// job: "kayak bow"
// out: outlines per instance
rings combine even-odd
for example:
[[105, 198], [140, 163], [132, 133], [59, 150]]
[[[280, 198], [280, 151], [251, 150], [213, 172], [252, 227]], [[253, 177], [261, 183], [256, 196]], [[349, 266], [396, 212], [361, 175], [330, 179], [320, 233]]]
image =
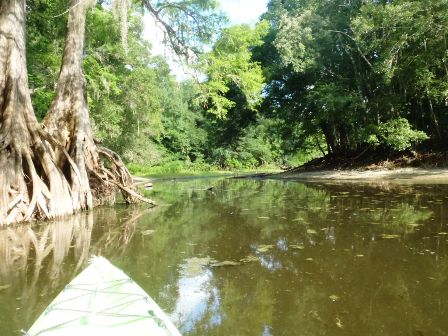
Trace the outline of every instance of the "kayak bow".
[[25, 335], [30, 336], [122, 336], [181, 336], [179, 332], [167, 316], [153, 300], [148, 296], [144, 290], [122, 271], [113, 265], [103, 257], [94, 257], [88, 267], [66, 286], [63, 290], [45, 310]]

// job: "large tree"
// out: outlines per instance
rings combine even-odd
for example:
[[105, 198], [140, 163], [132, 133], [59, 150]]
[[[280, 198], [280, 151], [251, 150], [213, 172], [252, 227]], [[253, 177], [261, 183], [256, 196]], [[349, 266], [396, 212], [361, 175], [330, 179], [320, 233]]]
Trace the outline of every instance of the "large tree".
[[[428, 137], [414, 128], [423, 129], [438, 138], [438, 127], [447, 108], [442, 106], [446, 89], [445, 51], [446, 19], [446, 0], [420, 1], [409, 0], [385, 1], [338, 0], [330, 1], [304, 0], [270, 0], [264, 18], [270, 22], [270, 31], [264, 43], [255, 54], [262, 63], [267, 82], [262, 110], [265, 115], [282, 119], [283, 125], [280, 130], [290, 151], [302, 150], [311, 145], [336, 158], [347, 155], [357, 157], [372, 153], [371, 149], [380, 146], [383, 152], [406, 149]], [[418, 111], [428, 109], [423, 122], [414, 122], [419, 119]]]
[[71, 167], [65, 168], [70, 170], [70, 178], [73, 201], [77, 208], [91, 208], [93, 204], [92, 192], [89, 182], [89, 173], [99, 174], [101, 166], [97, 149], [93, 139], [89, 118], [86, 90], [86, 80], [82, 68], [85, 28], [86, 10], [96, 4], [95, 0], [84, 1], [70, 0], [68, 5], [70, 6], [63, 58], [55, 95], [49, 111], [44, 121], [46, 129], [62, 147], [56, 150], [59, 167], [66, 167], [68, 158], [63, 154], [63, 150], [67, 150], [76, 165], [78, 173]]
[[50, 218], [72, 213], [76, 208], [73, 203], [70, 187], [62, 171], [58, 166], [53, 150], [47, 141], [50, 137], [40, 128], [33, 111], [28, 83], [25, 55], [25, 0], [5, 0], [0, 3], [0, 173], [0, 224], [7, 224], [19, 221], [29, 220], [35, 217]]
[[[96, 0], [83, 1], [77, 0], [70, 0], [66, 37], [61, 68], [53, 101], [43, 123], [45, 127], [52, 137], [61, 146], [55, 150], [59, 166], [66, 172], [71, 186], [73, 203], [76, 209], [90, 209], [95, 204], [100, 204], [114, 200], [115, 186], [120, 187], [127, 202], [132, 202], [137, 195], [134, 189], [132, 179], [129, 172], [116, 154], [109, 150], [96, 145], [93, 136], [87, 100], [87, 86], [82, 65], [83, 59], [86, 19], [87, 10], [96, 4]], [[100, 159], [100, 153], [107, 159], [109, 168], [106, 167]], [[70, 157], [64, 155], [64, 151], [68, 152]], [[70, 165], [69, 160], [73, 161], [75, 165]]]
[[[69, 0], [67, 31], [62, 63], [55, 93], [51, 106], [41, 128], [36, 119], [33, 111], [28, 87], [25, 54], [25, 0], [6, 0], [0, 4], [0, 138], [1, 142], [0, 153], [0, 225], [38, 218], [50, 218], [73, 213], [78, 210], [91, 208], [95, 205], [113, 199], [114, 187], [119, 187], [124, 193], [126, 201], [145, 200], [133, 190], [131, 176], [119, 157], [113, 152], [95, 143], [89, 117], [85, 76], [82, 67], [87, 10], [96, 4], [96, 0]], [[215, 0], [174, 1], [146, 1], [141, 2], [162, 26], [174, 50], [189, 57], [197, 51], [197, 42], [208, 40], [210, 36], [203, 21], [209, 17], [213, 23], [218, 17], [213, 14], [216, 4]], [[122, 22], [130, 2], [126, 0], [117, 0], [114, 7], [120, 9], [119, 17]], [[192, 48], [186, 47], [188, 41], [193, 41]], [[106, 159], [104, 164], [100, 154]]]

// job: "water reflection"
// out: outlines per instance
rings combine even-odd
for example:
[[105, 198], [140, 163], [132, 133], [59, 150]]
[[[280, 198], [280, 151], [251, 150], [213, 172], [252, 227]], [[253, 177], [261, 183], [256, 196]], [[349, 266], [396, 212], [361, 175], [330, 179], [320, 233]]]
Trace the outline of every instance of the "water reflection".
[[[443, 233], [446, 229], [447, 186], [380, 186], [306, 184], [277, 181], [203, 181], [190, 183], [170, 182], [154, 193], [168, 205], [152, 214], [155, 222], [170, 223], [171, 230], [178, 239], [176, 246], [179, 270], [177, 301], [164, 305], [172, 309], [185, 333], [191, 335], [296, 335], [300, 329], [300, 335], [375, 335], [396, 334], [443, 335], [448, 326], [443, 317], [448, 311], [446, 300], [439, 298], [448, 288], [445, 272], [447, 268], [447, 245]], [[195, 258], [202, 258], [201, 271], [192, 276], [185, 273], [185, 265]], [[210, 259], [240, 264], [236, 266], [214, 268], [203, 261]], [[213, 194], [203, 191], [208, 183], [213, 186]], [[251, 262], [240, 262], [245, 258]]]
[[174, 311], [171, 315], [172, 320], [183, 326], [181, 332], [188, 332], [192, 331], [197, 323], [204, 319], [206, 314], [214, 317], [210, 321], [212, 325], [219, 324], [220, 320], [220, 316], [213, 316], [217, 313], [219, 306], [219, 290], [211, 285], [211, 281], [213, 277], [212, 271], [205, 269], [194, 274], [184, 273], [179, 279], [177, 284], [178, 290], [178, 296]]
[[[95, 212], [83, 213], [46, 223], [28, 224], [7, 228], [0, 230], [0, 285], [2, 289], [0, 296], [2, 302], [8, 302], [0, 307], [0, 334], [6, 334], [1, 331], [4, 324], [9, 329], [8, 334], [13, 334], [13, 329], [17, 335], [20, 329], [26, 329], [52, 299], [82, 268], [88, 261], [89, 257], [96, 254], [101, 255], [105, 254], [114, 255], [122, 253], [134, 234], [137, 220], [147, 212], [139, 209], [126, 210], [126, 216], [117, 209], [108, 209], [104, 208]], [[115, 224], [104, 226], [100, 225], [104, 220]], [[93, 231], [94, 223], [98, 226]], [[92, 241], [92, 234], [96, 236]]]
[[448, 186], [428, 185], [377, 185], [304, 183], [280, 181], [202, 179], [155, 183], [152, 197], [161, 205], [150, 212], [137, 208], [104, 208], [63, 222], [37, 226], [24, 226], [0, 231], [0, 285], [11, 285], [0, 291], [0, 300], [7, 303], [0, 307], [0, 335], [22, 328], [23, 310], [27, 310], [26, 323], [30, 323], [60, 289], [85, 263], [91, 253], [104, 255], [130, 275], [166, 310], [184, 335], [446, 335], [448, 307], [446, 296], [448, 289]]
[[[2, 247], [0, 251], [0, 281], [7, 283], [15, 283], [24, 275], [23, 271], [29, 266], [28, 260], [33, 258], [32, 269], [31, 284], [35, 284], [38, 278], [45, 259], [51, 254], [51, 258], [48, 264], [49, 274], [49, 280], [58, 281], [62, 264], [69, 251], [72, 241], [74, 245], [74, 254], [81, 264], [86, 257], [84, 251], [89, 249], [92, 224], [92, 216], [78, 215], [64, 220], [55, 221], [47, 225], [37, 226], [32, 227], [30, 224], [20, 226], [13, 228], [10, 227], [0, 231], [0, 246]], [[79, 267], [79, 263], [74, 269], [75, 273]]]

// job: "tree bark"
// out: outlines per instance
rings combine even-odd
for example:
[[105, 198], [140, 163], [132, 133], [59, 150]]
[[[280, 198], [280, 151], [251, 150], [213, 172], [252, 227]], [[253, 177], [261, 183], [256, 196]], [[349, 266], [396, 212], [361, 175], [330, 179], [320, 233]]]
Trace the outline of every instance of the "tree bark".
[[78, 179], [72, 168], [67, 171], [66, 159], [61, 149], [55, 148], [59, 166], [64, 168], [68, 174], [72, 190], [74, 202], [79, 209], [89, 209], [93, 207], [93, 197], [89, 181], [88, 169], [98, 170], [100, 163], [93, 138], [89, 120], [86, 91], [86, 80], [82, 68], [82, 62], [84, 43], [86, 10], [92, 5], [92, 1], [78, 0], [69, 0], [69, 13], [63, 58], [54, 98], [46, 117], [43, 123], [49, 133], [69, 154], [74, 161], [80, 175]]
[[[88, 209], [107, 200], [114, 200], [116, 186], [121, 189], [127, 202], [141, 200], [153, 204], [153, 202], [142, 197], [136, 193], [129, 172], [116, 154], [106, 149], [98, 149], [94, 141], [88, 113], [85, 76], [82, 71], [82, 64], [86, 10], [97, 1], [81, 0], [70, 0], [68, 27], [62, 65], [55, 96], [43, 126], [39, 125], [33, 111], [28, 84], [25, 51], [25, 22], [26, 0], [0, 0], [0, 226], [17, 222], [53, 218], [71, 214], [79, 210]], [[100, 154], [107, 158], [109, 168], [105, 168], [100, 158]]]
[[[84, 47], [86, 16], [87, 10], [96, 4], [96, 0], [69, 0], [70, 5], [63, 58], [55, 95], [48, 113], [43, 122], [50, 135], [68, 152], [75, 164], [77, 172], [67, 163], [67, 158], [59, 148], [55, 149], [58, 160], [58, 164], [68, 174], [73, 196], [74, 205], [82, 209], [89, 209], [96, 205], [113, 201], [117, 184], [119, 186], [127, 203], [136, 202], [135, 190], [131, 176], [119, 156], [112, 152], [104, 149], [99, 150], [94, 141], [89, 115], [87, 100], [87, 85], [82, 66]], [[105, 167], [100, 158], [100, 153], [108, 162], [109, 169]], [[124, 191], [129, 190], [133, 192]]]
[[0, 225], [6, 225], [16, 222], [30, 220], [37, 218], [51, 218], [73, 213], [74, 209], [69, 186], [61, 170], [57, 167], [54, 153], [45, 140], [46, 136], [45, 132], [40, 128], [33, 111], [28, 85], [25, 52], [25, 0], [1, 0], [0, 5]]

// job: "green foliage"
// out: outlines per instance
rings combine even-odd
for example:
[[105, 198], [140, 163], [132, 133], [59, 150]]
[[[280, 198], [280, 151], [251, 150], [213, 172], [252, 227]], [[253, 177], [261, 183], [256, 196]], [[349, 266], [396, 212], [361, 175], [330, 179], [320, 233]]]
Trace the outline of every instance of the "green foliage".
[[113, 14], [101, 7], [97, 7], [89, 12], [84, 67], [88, 84], [89, 106], [94, 127], [95, 137], [106, 145], [121, 154], [125, 161], [138, 163], [155, 164], [162, 163], [166, 150], [157, 142], [163, 131], [162, 118], [163, 109], [161, 100], [162, 90], [159, 84], [162, 81], [169, 81], [170, 74], [165, 70], [167, 66], [164, 61], [151, 55], [150, 45], [142, 39], [142, 17], [135, 10], [130, 12], [129, 28], [127, 37], [128, 51], [124, 51], [120, 38], [120, 26]]
[[290, 15], [284, 15], [280, 17], [280, 23], [278, 32], [274, 44], [278, 51], [283, 62], [286, 66], [291, 65], [296, 72], [303, 72], [312, 67], [317, 65], [318, 51], [316, 48], [316, 29], [321, 29], [320, 26], [324, 25], [325, 21], [322, 17], [317, 16], [310, 8], [309, 9]]
[[387, 109], [401, 112], [406, 111], [408, 120], [415, 120], [413, 125], [431, 135], [432, 140], [441, 141], [448, 136], [445, 128], [440, 125], [448, 121], [446, 111], [446, 100], [448, 96], [447, 47], [446, 37], [448, 32], [448, 4], [446, 0], [417, 1], [401, 0], [380, 5], [373, 1], [367, 1], [362, 7], [358, 16], [352, 20], [352, 25], [355, 37], [361, 47], [372, 61], [372, 69], [377, 79], [377, 98], [375, 104], [381, 101], [382, 108], [379, 112], [383, 115], [387, 113]]
[[367, 142], [375, 146], [382, 144], [387, 146], [395, 150], [399, 151], [411, 148], [413, 144], [418, 143], [429, 138], [423, 131], [413, 130], [407, 119], [401, 118], [396, 118], [380, 124], [376, 129], [376, 134], [370, 134], [368, 137]]
[[[448, 137], [448, 133], [442, 125], [448, 122], [446, 110], [448, 74], [447, 70], [446, 42], [448, 18], [448, 4], [446, 0], [417, 1], [409, 0], [385, 1], [361, 1], [271, 0], [268, 5], [268, 12], [262, 17], [270, 23], [270, 30], [264, 39], [264, 44], [256, 48], [254, 55], [261, 64], [266, 77], [266, 95], [260, 111], [267, 117], [282, 121], [278, 134], [283, 142], [289, 144], [289, 154], [293, 155], [295, 151], [305, 152], [308, 145], [314, 143], [314, 150], [335, 155], [344, 155], [354, 151], [361, 152], [368, 144], [378, 143], [399, 151], [427, 139], [420, 130], [424, 132], [434, 141], [443, 142]], [[325, 146], [317, 139], [324, 138]], [[382, 119], [390, 122], [380, 123]]]
[[[179, 85], [174, 79], [166, 62], [160, 57], [152, 57], [151, 46], [142, 38], [143, 28], [142, 16], [137, 6], [130, 7], [128, 14], [128, 24], [127, 49], [124, 50], [121, 40], [121, 27], [117, 17], [106, 7], [100, 4], [88, 12], [84, 58], [84, 69], [88, 85], [88, 102], [95, 138], [106, 146], [118, 152], [126, 161], [149, 165], [166, 165], [168, 161], [177, 160], [194, 161], [199, 166], [203, 159], [205, 132], [195, 126], [202, 120], [202, 111], [189, 106], [195, 94], [195, 88], [191, 84]], [[66, 26], [67, 15], [58, 15], [66, 11], [66, 1], [35, 0], [30, 2], [30, 14], [28, 18], [28, 43], [30, 83], [33, 95], [33, 103], [39, 118], [43, 118], [50, 104], [60, 64]], [[214, 30], [207, 29], [214, 26], [222, 15], [216, 11], [217, 2], [213, 0], [191, 0], [173, 3], [165, 1], [152, 1], [150, 4], [159, 10], [177, 35], [176, 39], [177, 43], [185, 44], [186, 49], [198, 51], [200, 43], [210, 41]], [[196, 21], [190, 21], [194, 15]]]
[[319, 118], [319, 122], [325, 122], [333, 124], [343, 123], [348, 124], [357, 118], [356, 113], [363, 108], [362, 99], [357, 92], [352, 91], [348, 88], [340, 85], [338, 87], [337, 83], [322, 83], [318, 82], [314, 88], [309, 90], [309, 104], [316, 108], [315, 116]]
[[50, 19], [54, 16], [58, 15], [66, 10], [66, 1], [58, 0], [35, 0], [27, 2], [28, 9], [27, 20], [26, 40], [27, 62], [29, 77], [28, 77], [32, 98], [33, 107], [38, 120], [42, 120], [45, 115], [52, 100], [55, 86], [60, 67], [63, 49], [65, 29], [66, 25], [63, 19]]
[[291, 155], [286, 157], [284, 162], [283, 163], [284, 166], [288, 168], [298, 167], [314, 159], [322, 157], [323, 153], [318, 150], [319, 149], [313, 148], [312, 149], [307, 151], [305, 150], [295, 153], [297, 154]]
[[173, 1], [161, 0], [152, 0], [150, 1], [142, 1], [143, 5], [159, 24], [159, 27], [164, 31], [167, 46], [171, 47], [176, 54], [187, 59], [191, 58], [191, 54], [198, 54], [202, 52], [204, 46], [211, 42], [221, 26], [226, 20], [224, 16], [219, 10], [219, 2], [216, 0], [177, 0]]
[[188, 161], [172, 160], [159, 165], [149, 166], [145, 164], [141, 165], [134, 163], [129, 163], [128, 166], [129, 169], [132, 174], [138, 176], [161, 176], [198, 175], [215, 174], [219, 173], [217, 168], [211, 165], [199, 160], [193, 163]]
[[163, 110], [162, 120], [164, 129], [161, 139], [161, 144], [170, 152], [175, 159], [190, 161], [200, 160], [202, 158], [207, 135], [206, 131], [199, 125], [205, 121], [201, 111], [190, 105], [190, 101], [196, 96], [196, 86], [191, 82], [187, 82], [180, 84], [171, 81], [164, 84], [168, 87], [161, 94]]
[[[194, 69], [203, 77], [199, 84], [190, 80], [179, 84], [170, 73], [169, 67], [162, 57], [153, 57], [149, 43], [144, 40], [141, 3], [136, 3], [129, 9], [126, 51], [121, 43], [122, 31], [117, 17], [106, 6], [98, 5], [88, 13], [84, 60], [84, 68], [88, 84], [88, 99], [95, 138], [121, 155], [126, 161], [137, 165], [136, 172], [144, 165], [156, 166], [155, 171], [170, 173], [210, 169], [214, 167], [238, 169], [252, 169], [270, 164], [293, 165], [324, 154], [341, 155], [363, 151], [368, 146], [380, 146], [394, 150], [408, 149], [427, 139], [444, 144], [448, 137], [446, 104], [448, 100], [448, 59], [446, 38], [448, 34], [448, 0], [345, 1], [291, 0], [270, 0], [267, 11], [256, 26], [238, 25], [218, 30], [223, 21], [215, 0], [152, 0], [142, 3], [149, 13], [162, 22], [167, 41], [176, 52], [188, 58], [195, 55]], [[51, 102], [61, 60], [67, 15], [58, 15], [67, 10], [65, 0], [32, 0], [28, 4], [27, 54], [33, 105], [39, 119], [43, 118]], [[213, 43], [205, 54], [199, 54], [205, 43]]]
[[261, 22], [254, 29], [247, 25], [239, 25], [230, 27], [223, 30], [220, 37], [213, 47], [212, 51], [205, 55], [202, 61], [202, 65], [201, 70], [205, 72], [207, 79], [202, 87], [202, 93], [198, 100], [208, 111], [222, 118], [226, 116], [227, 112], [238, 103], [227, 96], [232, 87], [238, 87], [247, 103], [247, 107], [251, 109], [255, 109], [261, 101], [261, 91], [264, 83], [264, 79], [260, 65], [252, 60], [252, 48], [261, 44], [263, 36], [267, 33], [267, 22]]
[[[290, 144], [287, 154], [294, 154], [294, 150], [307, 151], [306, 144], [310, 143], [309, 139], [320, 139], [325, 136], [326, 150], [331, 154], [345, 152], [357, 146], [356, 142], [350, 135], [355, 133], [353, 125], [358, 125], [359, 121], [366, 118], [365, 95], [362, 89], [362, 60], [347, 32], [349, 28], [351, 18], [359, 6], [357, 1], [346, 3], [341, 1], [327, 2], [309, 0], [305, 1], [282, 1], [272, 0], [268, 5], [269, 10], [264, 17], [270, 22], [270, 32], [265, 40], [265, 44], [255, 53], [269, 76], [266, 91], [267, 95], [262, 108], [263, 114], [284, 121], [280, 134], [283, 141]], [[321, 140], [313, 141], [315, 149], [322, 151]], [[297, 137], [293, 142], [293, 136]]]
[[210, 52], [203, 57], [201, 66], [206, 75], [206, 79], [200, 86], [199, 96], [194, 100], [200, 102], [203, 107], [204, 118], [199, 122], [206, 133], [206, 140], [203, 144], [204, 149], [204, 157], [210, 162], [222, 168], [239, 169], [251, 169], [265, 165], [279, 162], [282, 154], [279, 141], [273, 135], [273, 121], [256, 116], [263, 98], [262, 93], [264, 82], [261, 65], [253, 60], [253, 49], [261, 45], [268, 31], [268, 25], [267, 21], [262, 21], [253, 28], [247, 25], [239, 25], [224, 29]]
[[274, 122], [268, 119], [260, 120], [245, 128], [233, 141], [226, 143], [220, 143], [211, 150], [210, 156], [213, 162], [223, 168], [240, 169], [252, 169], [269, 165], [270, 164], [280, 164], [282, 157], [281, 143], [272, 131], [275, 126]]

